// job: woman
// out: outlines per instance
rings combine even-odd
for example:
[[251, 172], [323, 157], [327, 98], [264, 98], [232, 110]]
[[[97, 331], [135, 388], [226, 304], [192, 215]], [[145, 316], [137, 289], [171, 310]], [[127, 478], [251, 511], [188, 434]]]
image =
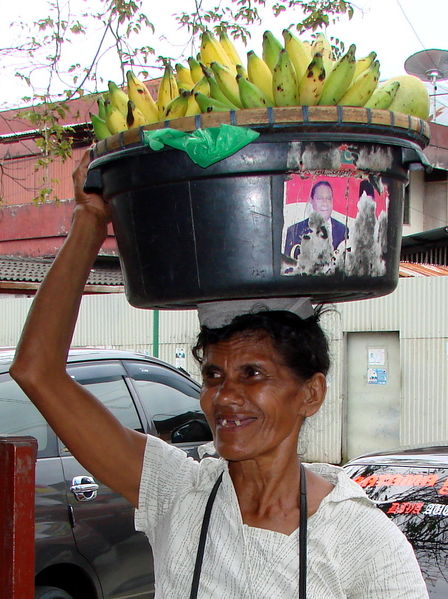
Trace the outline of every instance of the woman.
[[84, 286], [91, 266], [104, 239], [109, 219], [108, 209], [99, 196], [82, 191], [89, 159], [87, 154], [74, 174], [76, 204], [71, 231], [34, 301], [10, 372], [79, 461], [95, 476], [127, 498], [136, 508], [136, 526], [147, 533], [154, 552], [157, 599], [201, 598], [312, 599], [343, 598], [421, 599], [428, 596], [411, 548], [399, 530], [367, 499], [362, 490], [337, 467], [322, 465], [302, 466], [297, 453], [298, 435], [305, 419], [318, 411], [324, 399], [329, 362], [327, 342], [318, 324], [318, 314], [302, 318], [285, 310], [267, 311], [230, 318], [228, 325], [209, 318], [200, 335], [194, 351], [200, 361], [204, 382], [200, 401], [213, 432], [215, 444], [221, 458], [207, 458], [198, 463], [162, 440], [124, 428], [92, 395], [66, 374], [65, 364]]

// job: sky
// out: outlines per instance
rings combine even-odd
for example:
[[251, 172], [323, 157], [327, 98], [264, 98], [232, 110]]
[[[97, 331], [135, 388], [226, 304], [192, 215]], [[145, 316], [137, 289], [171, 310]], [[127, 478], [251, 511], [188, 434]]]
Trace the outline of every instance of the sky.
[[[437, 49], [448, 50], [448, 0], [355, 0], [355, 14], [351, 21], [344, 17], [335, 25], [330, 25], [325, 32], [328, 37], [334, 36], [344, 41], [346, 48], [353, 42], [357, 45], [356, 57], [366, 56], [372, 50], [376, 51], [381, 65], [381, 80], [406, 73], [404, 63], [409, 56], [426, 49]], [[143, 0], [146, 13], [155, 26], [155, 34], [138, 40], [139, 44], [148, 43], [154, 47], [157, 55], [168, 55], [180, 62], [185, 62], [187, 57], [193, 53], [188, 34], [179, 28], [173, 15], [182, 10], [188, 11], [193, 10], [195, 0], [164, 0], [163, 4], [152, 0]], [[0, 27], [0, 50], [16, 44], [26, 33], [16, 23], [20, 19], [31, 22], [48, 14], [47, 0], [23, 0], [19, 2], [3, 3]], [[28, 87], [15, 76], [16, 71], [25, 73], [27, 68], [26, 57], [13, 60], [4, 54], [0, 58], [0, 74], [2, 82], [0, 89], [0, 108], [21, 106], [21, 98], [29, 93]], [[280, 40], [283, 28], [299, 20], [298, 14], [291, 10], [276, 19], [270, 11], [265, 11], [262, 25], [251, 27], [251, 38], [246, 47], [239, 43], [238, 48], [243, 57], [251, 48], [261, 55], [262, 33], [269, 28]], [[75, 44], [62, 46], [67, 66], [77, 61], [82, 65], [90, 64], [103, 26], [99, 23], [92, 23], [88, 36]], [[104, 81], [103, 90], [107, 85], [107, 80], [111, 79], [119, 83], [122, 76], [116, 59], [111, 52], [103, 52], [98, 62], [98, 72]], [[64, 9], [92, 11], [99, 0], [71, 0], [71, 4], [65, 4]], [[437, 89], [437, 97], [438, 107], [448, 106], [448, 81], [439, 81]], [[33, 84], [45, 87], [48, 80], [48, 71], [39, 68], [33, 74]], [[438, 117], [437, 122], [448, 124], [448, 109]], [[217, 0], [202, 0], [212, 6], [217, 5]], [[156, 77], [159, 73], [158, 69], [150, 69], [150, 74]], [[64, 83], [54, 81], [57, 87], [64, 90]], [[434, 91], [432, 85], [428, 85], [430, 93]]]

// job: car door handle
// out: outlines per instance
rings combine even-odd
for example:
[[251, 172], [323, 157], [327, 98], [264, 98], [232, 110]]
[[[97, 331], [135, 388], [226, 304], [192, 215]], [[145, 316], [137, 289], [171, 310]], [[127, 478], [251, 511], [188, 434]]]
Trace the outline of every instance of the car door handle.
[[90, 501], [94, 500], [97, 496], [99, 485], [95, 483], [94, 479], [92, 477], [83, 475], [84, 476], [77, 476], [72, 479], [72, 484], [70, 488], [71, 491], [74, 495], [77, 501], [84, 502]]

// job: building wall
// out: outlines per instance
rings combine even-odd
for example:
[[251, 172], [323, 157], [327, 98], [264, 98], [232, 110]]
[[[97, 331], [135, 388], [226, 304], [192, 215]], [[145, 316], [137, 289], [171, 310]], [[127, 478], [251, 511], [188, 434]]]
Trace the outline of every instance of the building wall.
[[[398, 331], [400, 343], [401, 392], [400, 403], [400, 427], [399, 436], [401, 445], [448, 441], [448, 403], [445, 398], [448, 385], [448, 313], [446, 309], [446, 298], [448, 294], [448, 277], [401, 278], [396, 292], [381, 298], [338, 304], [321, 319], [329, 338], [333, 364], [329, 377], [329, 389], [326, 401], [320, 413], [307, 424], [302, 446], [306, 460], [339, 463], [344, 459], [343, 442], [346, 413], [346, 391], [350, 374], [346, 367], [346, 337], [349, 332], [365, 332]], [[153, 311], [133, 308], [127, 303], [123, 294], [84, 296], [73, 345], [128, 349], [153, 353]], [[199, 372], [190, 352], [198, 330], [197, 311], [160, 311], [159, 357], [175, 365], [177, 347], [186, 349], [186, 369], [198, 380]], [[0, 321], [0, 346], [16, 346], [31, 301], [27, 298], [9, 298], [3, 300]], [[378, 450], [383, 441], [378, 438]]]
[[409, 205], [409, 224], [403, 225], [403, 236], [415, 233], [421, 232], [424, 227], [425, 190], [424, 171], [422, 170], [416, 170], [409, 173]]
[[425, 186], [424, 209], [424, 217], [422, 230], [429, 230], [445, 226], [448, 224], [448, 180], [442, 181], [428, 181]]

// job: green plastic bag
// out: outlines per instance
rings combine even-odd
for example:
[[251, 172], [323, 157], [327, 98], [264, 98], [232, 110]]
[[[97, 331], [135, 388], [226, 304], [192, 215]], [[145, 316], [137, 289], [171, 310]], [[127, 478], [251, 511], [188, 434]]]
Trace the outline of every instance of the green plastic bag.
[[143, 132], [143, 143], [153, 150], [161, 150], [166, 145], [186, 152], [192, 161], [200, 166], [205, 168], [231, 155], [258, 138], [259, 133], [249, 128], [224, 124], [216, 127], [201, 129], [189, 133], [169, 128], [160, 129]]

